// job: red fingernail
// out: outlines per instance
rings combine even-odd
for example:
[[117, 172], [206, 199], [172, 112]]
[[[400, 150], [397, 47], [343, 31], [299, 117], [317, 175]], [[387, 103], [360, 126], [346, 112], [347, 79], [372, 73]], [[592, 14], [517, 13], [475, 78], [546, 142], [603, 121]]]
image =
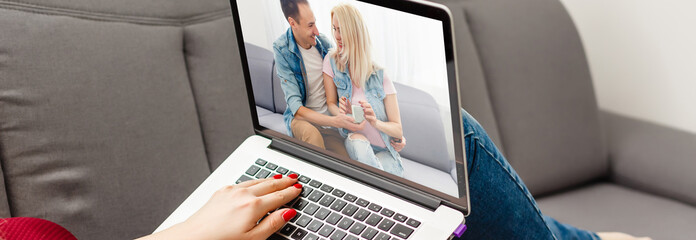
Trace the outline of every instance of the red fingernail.
[[297, 179], [298, 177], [298, 175], [294, 173], [291, 174], [287, 176], [293, 179]]
[[288, 221], [294, 217], [295, 217], [297, 213], [295, 209], [288, 209], [290, 210], [286, 210], [282, 215], [283, 219], [287, 222]]
[[300, 184], [294, 184], [293, 186], [299, 189], [301, 189], [303, 186]]
[[281, 179], [283, 176], [280, 174], [276, 174], [278, 175], [274, 175], [273, 178], [276, 179]]

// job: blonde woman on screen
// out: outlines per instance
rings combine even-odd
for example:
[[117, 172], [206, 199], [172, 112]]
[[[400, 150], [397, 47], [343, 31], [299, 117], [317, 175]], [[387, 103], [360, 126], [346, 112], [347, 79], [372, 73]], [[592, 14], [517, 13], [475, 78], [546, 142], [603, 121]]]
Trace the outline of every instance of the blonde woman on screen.
[[324, 84], [329, 111], [334, 115], [352, 115], [358, 121], [362, 120], [359, 116], [364, 114], [364, 121], [368, 122], [362, 130], [352, 131], [341, 129], [341, 134], [346, 136], [345, 145], [350, 158], [398, 176], [403, 176], [403, 166], [399, 152], [405, 145], [396, 93], [394, 85], [389, 78], [384, 75], [384, 71], [373, 62], [371, 54], [371, 42], [369, 33], [361, 15], [356, 8], [348, 4], [339, 4], [331, 10], [332, 32], [337, 46], [330, 51], [324, 61]]

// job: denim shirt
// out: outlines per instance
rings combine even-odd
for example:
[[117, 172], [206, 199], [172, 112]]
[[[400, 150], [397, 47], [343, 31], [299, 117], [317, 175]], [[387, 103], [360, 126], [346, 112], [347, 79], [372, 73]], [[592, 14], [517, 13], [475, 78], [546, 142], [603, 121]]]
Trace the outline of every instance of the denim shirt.
[[[384, 99], [386, 96], [383, 86], [383, 70], [379, 69], [371, 74], [369, 78], [366, 82], [364, 88], [365, 95], [375, 114], [377, 119], [386, 123], [388, 120], [384, 103]], [[338, 99], [344, 97], [348, 99], [352, 99], [352, 83], [349, 74], [338, 69], [335, 63], [335, 59], [331, 58], [331, 65], [334, 75], [333, 80], [337, 89]], [[394, 159], [400, 159], [400, 154], [390, 145], [390, 136], [383, 132], [379, 131], [381, 137], [390, 153]], [[340, 132], [343, 137], [347, 137], [349, 130], [341, 128]]]
[[[298, 109], [306, 104], [307, 97], [306, 88], [306, 75], [304, 63], [298, 46], [296, 42], [291, 28], [288, 28], [285, 34], [281, 35], [273, 44], [274, 56], [276, 70], [280, 81], [280, 85], [283, 91], [287, 105], [286, 109], [283, 115], [287, 131], [289, 136], [293, 137], [290, 125]], [[320, 53], [323, 60], [330, 48], [332, 48], [332, 43], [322, 33], [317, 38], [315, 47]]]

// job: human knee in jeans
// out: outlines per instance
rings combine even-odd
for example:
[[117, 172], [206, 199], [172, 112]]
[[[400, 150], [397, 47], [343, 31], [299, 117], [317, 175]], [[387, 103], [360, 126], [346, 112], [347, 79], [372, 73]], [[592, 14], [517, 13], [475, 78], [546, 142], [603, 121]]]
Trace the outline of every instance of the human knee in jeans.
[[346, 149], [350, 158], [379, 169], [401, 177], [403, 176], [403, 167], [400, 159], [395, 159], [387, 149], [371, 145], [370, 143], [364, 135], [357, 133], [350, 133], [346, 139], [345, 142]]

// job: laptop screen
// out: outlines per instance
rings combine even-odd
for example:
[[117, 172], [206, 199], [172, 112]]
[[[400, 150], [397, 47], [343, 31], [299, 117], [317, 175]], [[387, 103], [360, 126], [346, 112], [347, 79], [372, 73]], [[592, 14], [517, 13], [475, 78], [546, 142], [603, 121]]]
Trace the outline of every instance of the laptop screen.
[[459, 117], [458, 106], [454, 109], [451, 101], [457, 99], [452, 71], [448, 72], [444, 27], [442, 21], [360, 1], [311, 0], [303, 1], [269, 0], [238, 0], [236, 4], [252, 90], [257, 117], [255, 125], [265, 131], [272, 131], [297, 140], [302, 144], [317, 147], [344, 161], [369, 167], [419, 184], [456, 198], [464, 196], [466, 189], [457, 183], [462, 169], [457, 170], [455, 147], [455, 136], [461, 138], [458, 127], [453, 128], [453, 120]]

